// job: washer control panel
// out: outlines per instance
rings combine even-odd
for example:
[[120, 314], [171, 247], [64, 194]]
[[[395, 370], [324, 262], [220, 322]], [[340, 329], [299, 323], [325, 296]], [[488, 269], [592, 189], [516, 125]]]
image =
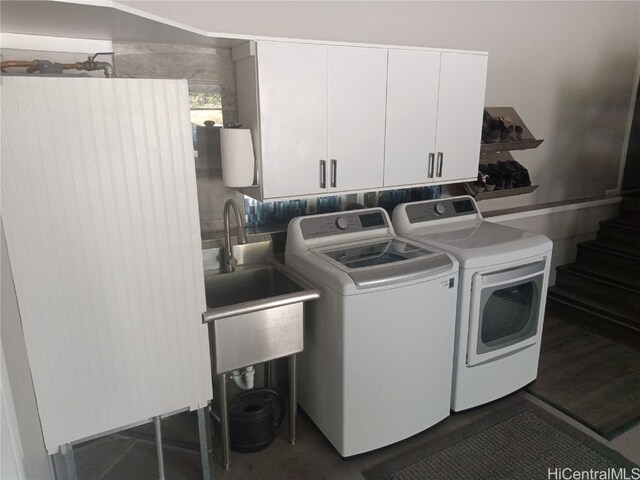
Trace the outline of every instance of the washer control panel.
[[305, 239], [324, 237], [375, 229], [387, 230], [390, 222], [385, 211], [378, 209], [367, 210], [339, 212], [329, 215], [311, 216], [300, 221], [300, 228]]
[[472, 214], [477, 214], [478, 211], [475, 202], [470, 198], [452, 198], [450, 199], [440, 199], [427, 202], [414, 203], [406, 206], [406, 214], [411, 224], [437, 220]]

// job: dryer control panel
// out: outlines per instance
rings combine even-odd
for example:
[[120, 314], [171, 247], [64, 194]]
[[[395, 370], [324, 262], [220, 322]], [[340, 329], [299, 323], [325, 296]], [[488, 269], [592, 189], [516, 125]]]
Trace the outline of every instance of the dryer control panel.
[[374, 209], [372, 210], [353, 211], [337, 212], [334, 214], [311, 216], [300, 221], [300, 228], [304, 239], [317, 238], [371, 230], [377, 229], [381, 229], [385, 234], [389, 227], [389, 220], [386, 212], [380, 209]]
[[406, 205], [406, 214], [411, 224], [462, 216], [465, 215], [478, 214], [478, 210], [474, 201], [469, 197], [456, 198], [440, 199], [425, 202], [414, 203]]

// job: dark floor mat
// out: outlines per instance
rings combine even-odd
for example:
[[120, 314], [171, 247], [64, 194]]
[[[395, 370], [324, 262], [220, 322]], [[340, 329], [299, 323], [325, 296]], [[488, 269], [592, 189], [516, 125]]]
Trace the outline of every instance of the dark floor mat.
[[[452, 480], [505, 480], [509, 479], [534, 480], [560, 477], [561, 472], [605, 471], [612, 469], [625, 469], [630, 476], [635, 465], [621, 455], [527, 401], [514, 402], [507, 407], [479, 421], [456, 430], [442, 438], [424, 445], [363, 472], [366, 480], [421, 480], [425, 479]], [[558, 472], [550, 476], [550, 472]]]
[[547, 315], [543, 333], [541, 354], [537, 380], [527, 388], [530, 392], [582, 423], [606, 439], [610, 440], [640, 422], [640, 352], [581, 328], [575, 324]]

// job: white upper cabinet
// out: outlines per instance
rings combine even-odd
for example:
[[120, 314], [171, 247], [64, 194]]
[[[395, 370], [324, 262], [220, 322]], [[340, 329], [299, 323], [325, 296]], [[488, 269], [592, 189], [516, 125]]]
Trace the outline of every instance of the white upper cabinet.
[[374, 48], [347, 47], [281, 42], [257, 42], [257, 54], [259, 125], [261, 138], [262, 196], [268, 198], [290, 197], [339, 191], [362, 189], [381, 184], [383, 176], [386, 78], [386, 50]]
[[433, 179], [428, 179], [428, 165], [433, 165], [435, 148], [438, 111], [438, 95], [441, 53], [409, 50], [389, 50], [388, 69], [387, 112], [384, 183], [384, 187], [418, 184], [423, 184]]
[[487, 67], [487, 56], [483, 55], [448, 53], [442, 53], [441, 63], [436, 150], [436, 167], [435, 177], [436, 183], [476, 179], [479, 159]]
[[327, 182], [329, 190], [338, 191], [366, 189], [374, 185], [381, 185], [383, 180], [384, 155], [385, 106], [387, 63], [387, 51], [379, 48], [370, 48], [333, 46], [329, 48], [328, 95], [328, 177]]
[[258, 42], [258, 65], [259, 126], [262, 142], [262, 187], [264, 197], [300, 196], [324, 192], [319, 180], [320, 161], [327, 161], [327, 46], [276, 42]]
[[258, 185], [244, 190], [246, 194], [262, 200], [455, 182], [476, 178], [479, 154], [487, 58], [483, 53], [460, 53], [431, 50], [288, 42], [284, 41], [258, 41], [235, 47], [233, 52], [237, 71], [239, 120], [252, 130], [256, 155]]
[[476, 178], [479, 157], [487, 62], [487, 55], [447, 53], [409, 50], [389, 50], [384, 187], [448, 183]]

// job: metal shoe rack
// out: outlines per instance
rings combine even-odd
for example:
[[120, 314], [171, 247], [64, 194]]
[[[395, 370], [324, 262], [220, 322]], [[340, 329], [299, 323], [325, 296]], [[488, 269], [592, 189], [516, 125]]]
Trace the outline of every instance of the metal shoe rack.
[[[481, 145], [480, 164], [494, 163], [501, 161], [515, 160], [509, 151], [516, 150], [536, 149], [544, 140], [535, 138], [520, 117], [512, 107], [485, 107], [488, 113], [494, 117], [508, 117], [523, 128], [523, 132], [521, 136], [521, 140], [512, 142], [484, 143]], [[531, 193], [538, 188], [538, 185], [481, 192], [476, 194], [465, 183], [465, 188], [469, 194], [473, 196], [477, 201]]]

